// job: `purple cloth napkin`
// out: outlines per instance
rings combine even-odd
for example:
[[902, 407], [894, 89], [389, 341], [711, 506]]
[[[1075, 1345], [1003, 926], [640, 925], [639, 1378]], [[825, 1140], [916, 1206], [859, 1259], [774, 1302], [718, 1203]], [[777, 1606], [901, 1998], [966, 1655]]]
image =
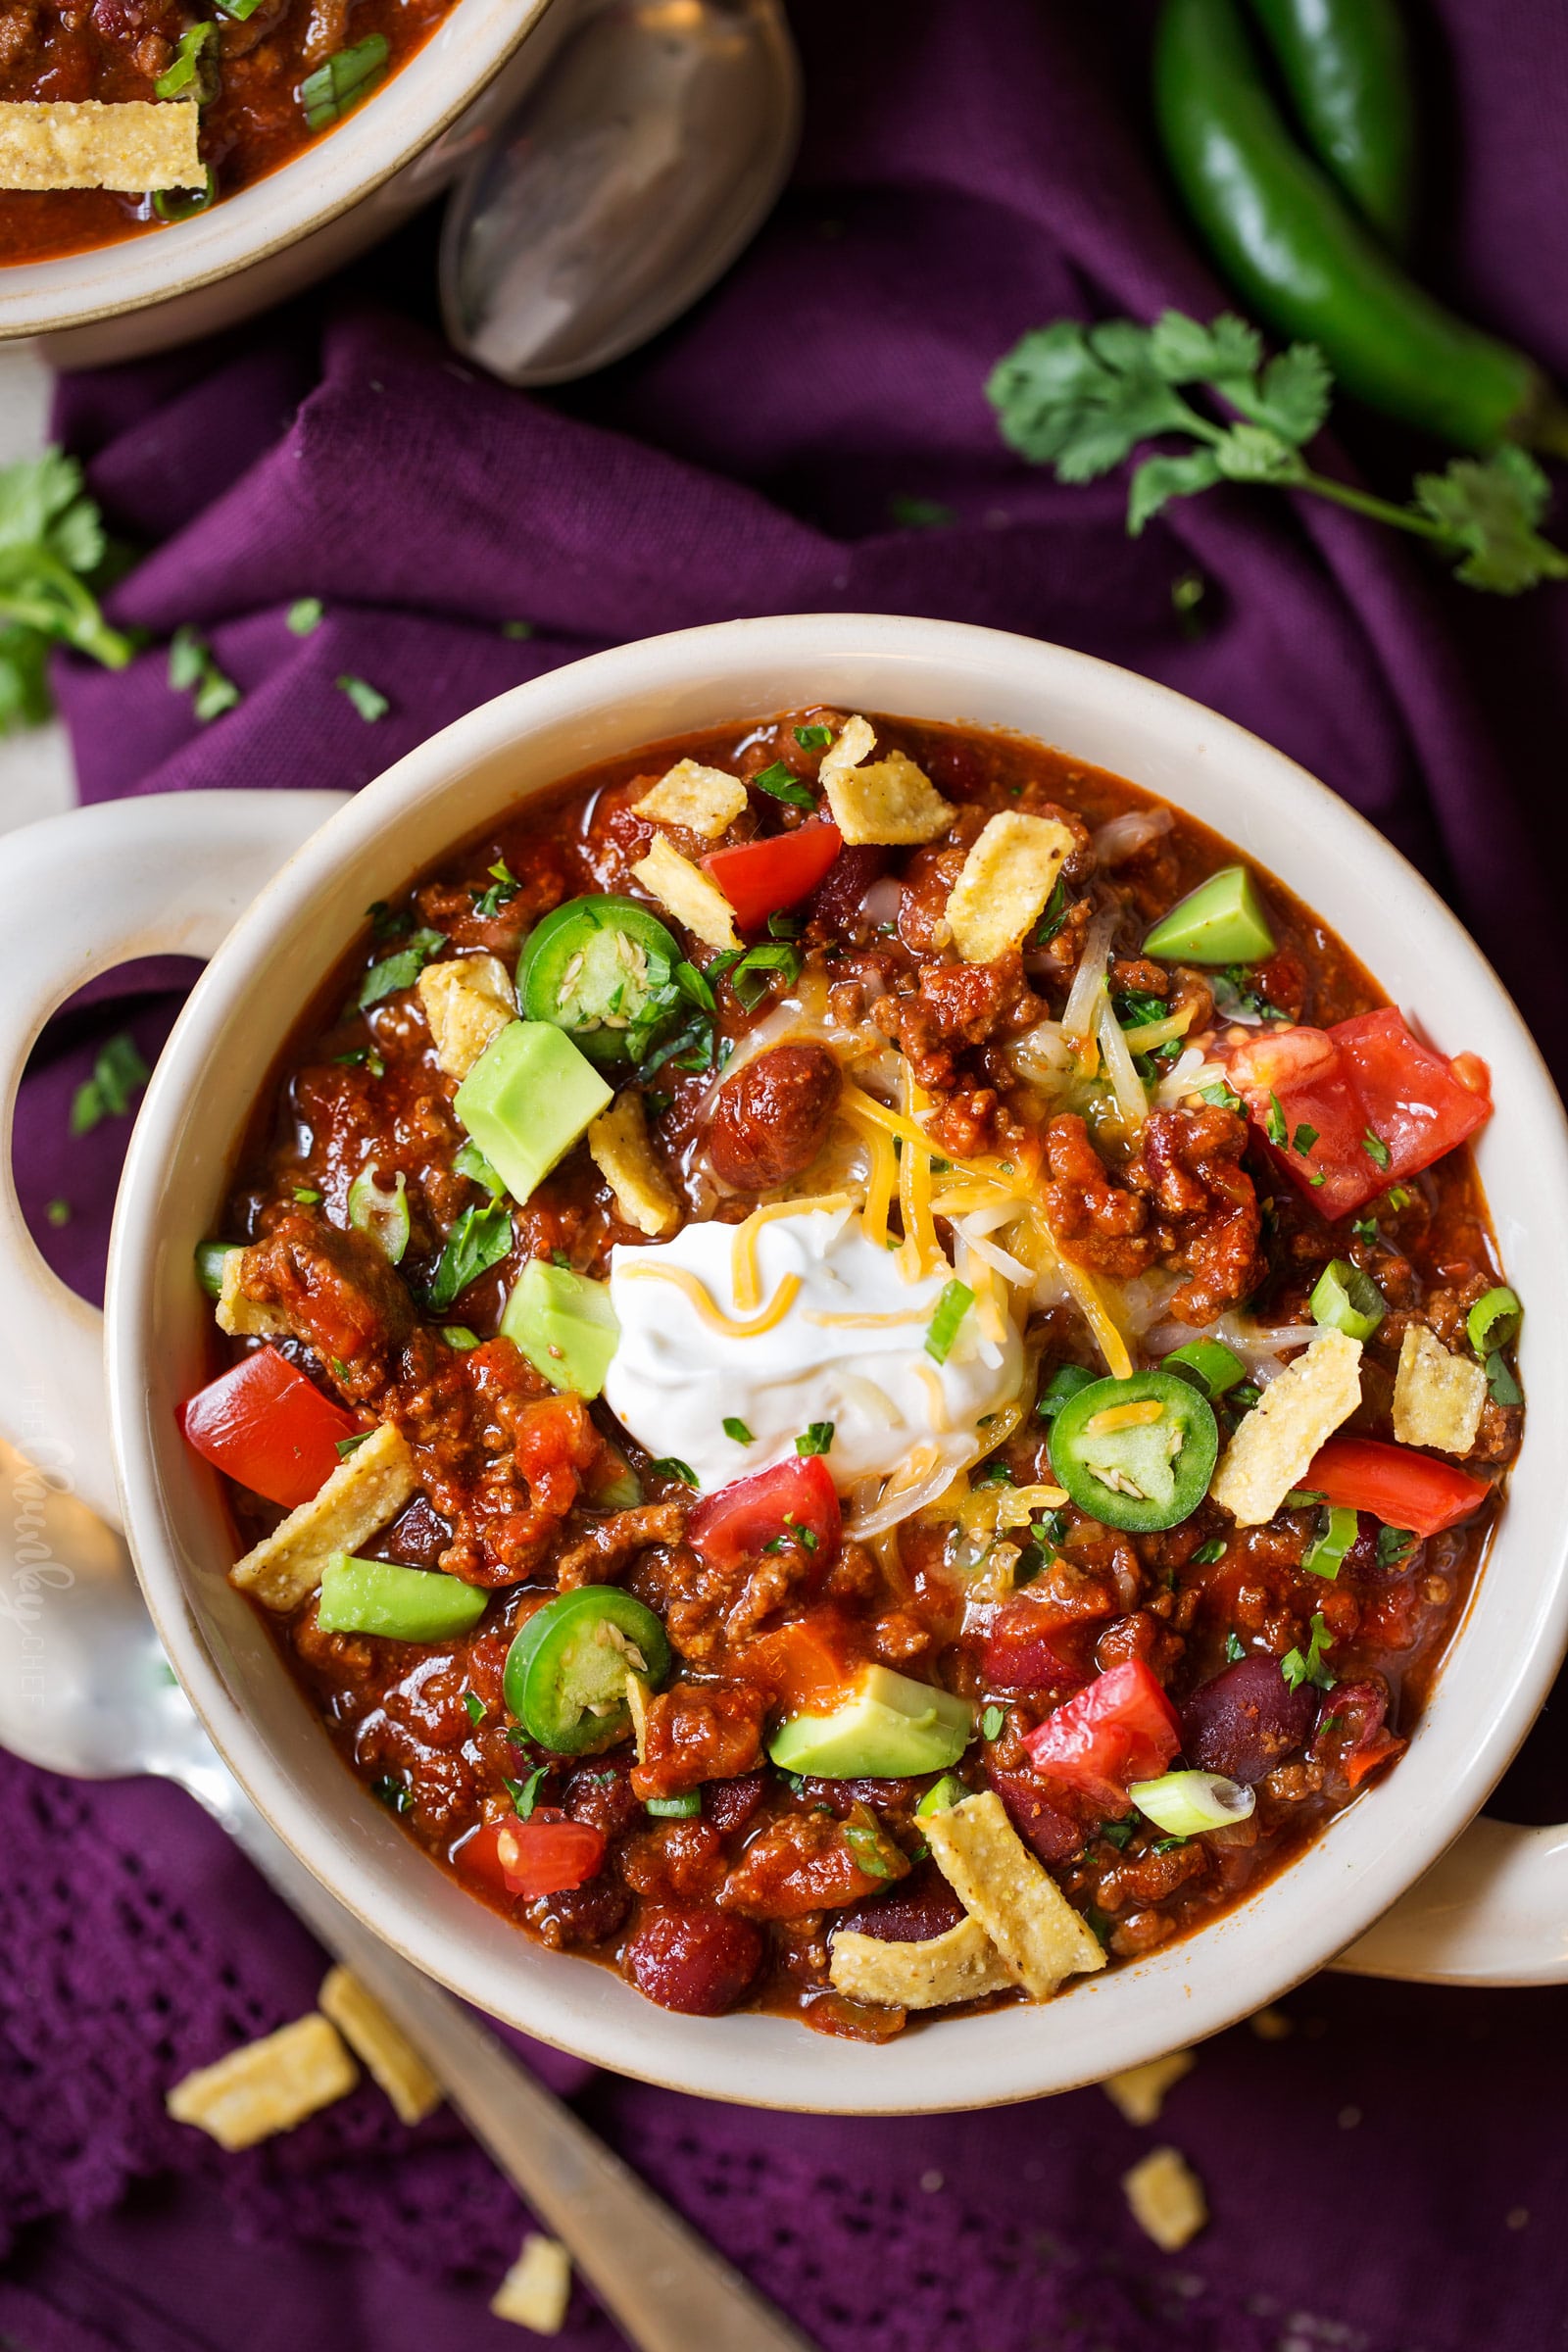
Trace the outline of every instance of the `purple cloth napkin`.
[[[364, 304], [365, 272], [220, 346], [63, 383], [59, 421], [117, 527], [152, 549], [115, 598], [116, 618], [156, 635], [195, 621], [246, 699], [205, 729], [168, 685], [161, 644], [118, 677], [72, 664], [59, 677], [86, 797], [267, 783], [354, 785], [495, 691], [606, 643], [731, 614], [858, 608], [956, 615], [1065, 641], [1171, 682], [1258, 730], [1333, 784], [1422, 864], [1494, 956], [1554, 1052], [1568, 1011], [1552, 918], [1568, 878], [1561, 787], [1568, 601], [1555, 589], [1513, 605], [1459, 591], [1408, 547], [1309, 503], [1215, 492], [1128, 542], [1119, 483], [1062, 490], [1002, 450], [980, 388], [1017, 334], [1059, 315], [1218, 308], [1221, 300], [1159, 178], [1146, 117], [1147, 11], [1079, 12], [1060, 1], [800, 0], [810, 101], [797, 180], [761, 239], [717, 293], [656, 346], [591, 384], [540, 401], [478, 380], [415, 324]], [[1568, 2088], [1568, 1995], [1423, 1992], [1323, 1978], [1288, 1999], [1288, 2038], [1236, 2030], [1204, 2048], [1154, 2133], [1126, 2125], [1098, 2090], [990, 2114], [912, 2122], [766, 2117], [600, 2079], [582, 2096], [610, 2138], [832, 2352], [1450, 2352], [1558, 2344], [1568, 2300], [1560, 2118]], [[0, 2220], [13, 2235], [0, 2278], [0, 2333], [41, 2352], [167, 2352], [195, 2343], [344, 2352], [513, 2341], [482, 2308], [524, 2225], [517, 2204], [447, 2116], [405, 2133], [368, 2087], [280, 2142], [232, 2160], [165, 2119], [160, 2094], [179, 2073], [310, 2005], [320, 1955], [180, 1795], [142, 1785], [83, 1788], [0, 1761], [9, 1838], [0, 1895]], [[1416, 23], [1431, 137], [1427, 275], [1568, 377], [1568, 208], [1561, 203], [1568, 20], [1542, 0], [1442, 1]], [[68, 1102], [104, 1035], [127, 1026], [151, 1060], [179, 1000], [159, 972], [98, 992], [43, 1041], [19, 1124], [19, 1179], [42, 1246], [79, 1290], [97, 1290], [125, 1120], [69, 1139]], [[1159, 2137], [1178, 2143], [1206, 2181], [1214, 2222], [1179, 2258], [1160, 2257], [1126, 2214], [1118, 2179]], [[1568, 1812], [1560, 1748], [1544, 1728], [1505, 1792], [1516, 1819]], [[1412, 462], [1396, 436], [1348, 417], [1348, 454], [1377, 476]], [[619, 2340], [580, 2295], [564, 2341], [578, 2352]], [[391, 705], [368, 724], [333, 681], [362, 676]], [[314, 635], [290, 634], [287, 606], [314, 594], [327, 614]], [[1172, 608], [1173, 582], [1203, 579], [1194, 629]], [[410, 281], [429, 256], [416, 235], [399, 266]]]

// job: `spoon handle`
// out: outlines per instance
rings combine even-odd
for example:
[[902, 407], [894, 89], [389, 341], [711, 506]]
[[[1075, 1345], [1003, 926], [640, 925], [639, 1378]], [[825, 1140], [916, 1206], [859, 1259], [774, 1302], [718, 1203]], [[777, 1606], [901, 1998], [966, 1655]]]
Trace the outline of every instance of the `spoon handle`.
[[232, 1784], [222, 1789], [194, 1772], [185, 1783], [221, 1822], [281, 1895], [392, 2016], [441, 2083], [452, 2105], [542, 2222], [565, 2244], [576, 2266], [637, 2352], [813, 2352], [813, 2346], [765, 2302], [558, 2098], [532, 2077], [467, 2008], [396, 1954], [342, 1906], [299, 1861]]

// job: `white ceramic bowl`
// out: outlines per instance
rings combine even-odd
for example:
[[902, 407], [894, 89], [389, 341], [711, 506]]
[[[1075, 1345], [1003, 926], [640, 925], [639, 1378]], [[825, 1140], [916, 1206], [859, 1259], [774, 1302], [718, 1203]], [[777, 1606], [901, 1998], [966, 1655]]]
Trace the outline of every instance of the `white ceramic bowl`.
[[[147, 1595], [179, 1676], [237, 1778], [304, 1861], [400, 1950], [464, 1995], [534, 2034], [631, 2075], [748, 2103], [863, 2112], [981, 2106], [1063, 2088], [1220, 2029], [1360, 1938], [1469, 1824], [1542, 1703], [1568, 1632], [1568, 1561], [1557, 1431], [1568, 1421], [1568, 1148], [1557, 1099], [1522, 1022], [1491, 970], [1433, 892], [1366, 823], [1303, 772], [1254, 738], [1170, 691], [1086, 657], [1017, 637], [928, 620], [823, 615], [732, 622], [630, 645], [560, 669], [478, 710], [410, 755], [313, 832], [323, 796], [218, 793], [114, 804], [13, 836], [0, 900], [12, 982], [0, 1023], [7, 1105], [28, 1043], [50, 1006], [90, 971], [155, 947], [210, 948], [270, 866], [302, 843], [232, 926], [181, 1015], [148, 1089], [125, 1166], [113, 1240], [106, 1316], [108, 1394], [123, 1518]], [[358, 927], [364, 908], [520, 798], [597, 760], [686, 730], [814, 703], [1015, 728], [1132, 779], [1203, 819], [1304, 895], [1442, 1048], [1479, 1050], [1492, 1065], [1497, 1106], [1479, 1152], [1506, 1266], [1528, 1302], [1522, 1366], [1534, 1417], [1493, 1555], [1407, 1756], [1290, 1869], [1201, 1934], [1082, 1984], [1051, 2005], [931, 2021], [879, 2048], [820, 2037], [789, 2019], [744, 2014], [703, 2022], [655, 2009], [611, 1971], [546, 1951], [469, 1896], [416, 1846], [343, 1767], [252, 1609], [224, 1581], [234, 1544], [216, 1477], [182, 1446], [173, 1406], [205, 1375], [208, 1309], [190, 1276], [192, 1250], [220, 1214], [231, 1148], [275, 1050]], [[1430, 1884], [1363, 1944], [1350, 1964], [1384, 1973], [1509, 1982], [1568, 1975], [1565, 1837], [1479, 1826]], [[23, 1409], [75, 1446], [80, 1491], [114, 1509], [95, 1421], [100, 1330], [43, 1272], [11, 1200], [0, 1203], [0, 1328], [13, 1343], [0, 1415], [15, 1432]], [[82, 872], [113, 870], [114, 911], [81, 889]]]
[[546, 27], [555, 0], [459, 0], [428, 41], [360, 109], [278, 170], [181, 225], [64, 258], [0, 267], [0, 340], [34, 339], [49, 365], [75, 368], [120, 362], [218, 331], [303, 289], [377, 240], [445, 186], [487, 130], [537, 74], [566, 21], [566, 8]]

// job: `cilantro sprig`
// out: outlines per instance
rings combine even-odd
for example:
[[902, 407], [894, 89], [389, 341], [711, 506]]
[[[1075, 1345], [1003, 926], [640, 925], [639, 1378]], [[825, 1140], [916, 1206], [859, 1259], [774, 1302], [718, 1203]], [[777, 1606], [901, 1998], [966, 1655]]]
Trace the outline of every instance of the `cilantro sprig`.
[[[1062, 482], [1083, 483], [1103, 475], [1149, 442], [1179, 435], [1190, 447], [1148, 456], [1137, 466], [1130, 482], [1126, 528], [1136, 537], [1172, 498], [1198, 494], [1225, 480], [1304, 491], [1427, 541], [1455, 560], [1455, 577], [1470, 587], [1512, 595], [1546, 579], [1568, 578], [1568, 554], [1538, 533], [1550, 492], [1544, 473], [1523, 450], [1508, 445], [1484, 458], [1455, 458], [1442, 474], [1418, 474], [1408, 503], [1389, 501], [1312, 470], [1301, 454], [1326, 419], [1333, 391], [1333, 375], [1316, 346], [1298, 342], [1265, 362], [1258, 331], [1231, 313], [1204, 323], [1168, 310], [1150, 327], [1119, 318], [1089, 326], [1067, 319], [1028, 333], [996, 367], [986, 387], [1005, 442], [1030, 462], [1052, 466]], [[1220, 415], [1194, 403], [1202, 394], [1221, 407]]]
[[54, 448], [39, 457], [0, 468], [0, 735], [43, 721], [52, 709], [44, 671], [50, 645], [66, 644], [117, 670], [131, 659], [132, 641], [107, 624], [90, 582], [102, 576], [108, 549], [98, 507], [84, 492], [79, 465]]

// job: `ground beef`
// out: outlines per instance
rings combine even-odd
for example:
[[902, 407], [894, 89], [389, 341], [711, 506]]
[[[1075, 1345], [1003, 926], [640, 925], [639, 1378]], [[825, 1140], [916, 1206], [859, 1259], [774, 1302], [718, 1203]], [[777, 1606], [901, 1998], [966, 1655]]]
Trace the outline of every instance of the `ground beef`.
[[950, 1092], [958, 1084], [958, 1057], [962, 1051], [1018, 1035], [1044, 1017], [1046, 1006], [1030, 986], [1020, 959], [1014, 956], [984, 965], [956, 962], [922, 966], [917, 988], [880, 998], [871, 1007], [871, 1020], [908, 1056], [917, 1084], [931, 1092]]

